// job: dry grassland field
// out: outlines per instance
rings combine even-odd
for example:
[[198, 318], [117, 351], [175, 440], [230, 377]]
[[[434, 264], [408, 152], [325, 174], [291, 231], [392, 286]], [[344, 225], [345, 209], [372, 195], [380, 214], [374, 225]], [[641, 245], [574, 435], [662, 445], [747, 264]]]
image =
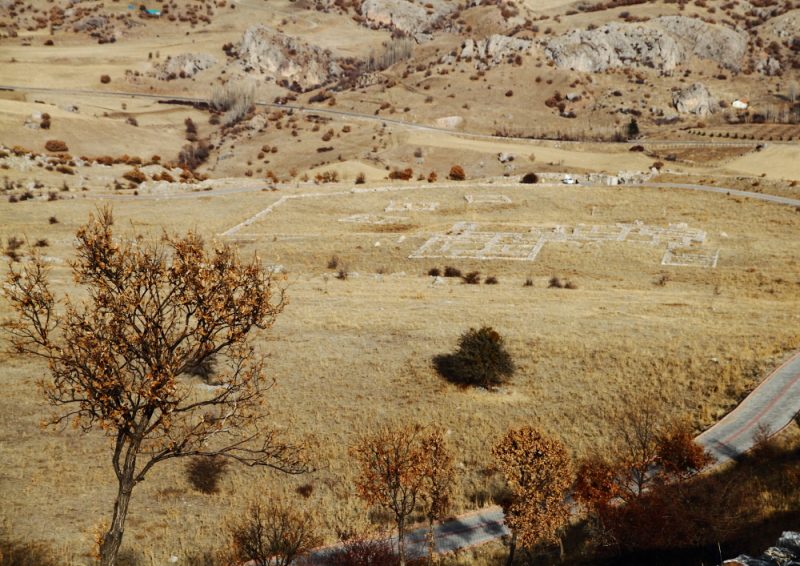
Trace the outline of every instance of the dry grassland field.
[[[259, 257], [290, 300], [272, 329], [255, 334], [257, 350], [268, 356], [267, 375], [275, 380], [265, 409], [273, 426], [313, 445], [315, 472], [296, 477], [242, 466], [229, 467], [216, 494], [201, 494], [190, 486], [181, 459], [160, 463], [134, 491], [122, 548], [151, 565], [227, 544], [221, 525], [263, 493], [306, 493], [326, 545], [335, 543], [343, 525], [357, 531], [392, 522], [357, 499], [350, 448], [359, 437], [385, 423], [413, 422], [442, 425], [455, 452], [459, 479], [451, 516], [493, 505], [503, 485], [492, 466], [491, 445], [510, 427], [529, 423], [561, 439], [577, 459], [610, 443], [609, 425], [633, 398], [652, 398], [667, 418], [686, 417], [696, 433], [722, 419], [800, 345], [800, 206], [745, 198], [728, 189], [800, 200], [800, 2], [788, 0], [769, 2], [648, 2], [490, 1], [165, 0], [146, 4], [164, 12], [153, 18], [124, 1], [0, 0], [0, 247], [16, 267], [29, 261], [34, 246], [50, 267], [55, 291], [85, 297], [69, 273], [77, 229], [102, 206], [112, 206], [118, 238], [197, 232], [207, 244], [231, 244], [244, 258]], [[49, 376], [47, 364], [14, 354], [3, 337], [0, 352], [0, 534], [12, 540], [47, 544], [63, 564], [88, 564], [95, 533], [110, 515], [117, 487], [110, 461], [112, 443], [103, 433], [40, 427], [51, 411], [35, 384]], [[512, 381], [495, 391], [457, 387], [436, 374], [432, 357], [453, 351], [462, 332], [485, 325], [499, 331], [518, 367]], [[480, 274], [480, 285], [428, 274], [448, 266]], [[491, 549], [456, 558], [464, 564], [497, 564]], [[725, 188], [719, 193], [657, 186], [658, 182]], [[625, 45], [667, 45], [630, 54]], [[448, 179], [455, 165], [463, 167], [464, 181]], [[538, 174], [537, 184], [520, 183], [526, 173]], [[207, 386], [199, 378], [181, 377], [198, 389]], [[3, 298], [0, 320], [13, 314]]]
[[[275, 423], [317, 439], [319, 471], [296, 482], [312, 484], [314, 506], [328, 523], [338, 516], [360, 517], [351, 489], [352, 468], [346, 451], [361, 431], [391, 419], [441, 423], [448, 428], [465, 475], [456, 510], [465, 510], [486, 504], [493, 488], [487, 481], [488, 446], [508, 425], [530, 422], [561, 436], [578, 455], [603, 442], [605, 427], [624, 396], [643, 391], [703, 429], [724, 414], [777, 362], [798, 345], [798, 224], [793, 208], [716, 195], [630, 187], [498, 186], [466, 182], [390, 192], [352, 192], [349, 185], [167, 201], [126, 201], [116, 205], [117, 224], [123, 232], [197, 229], [208, 241], [285, 195], [319, 195], [288, 200], [232, 236], [245, 255], [256, 253], [268, 264], [283, 266], [290, 304], [270, 333], [259, 338], [259, 347], [270, 354], [269, 371], [278, 383], [269, 395], [269, 411]], [[3, 365], [7, 382], [3, 403], [4, 515], [15, 531], [59, 544], [78, 543], [105, 511], [113, 493], [107, 458], [107, 442], [98, 434], [42, 431], [36, 426], [49, 410], [35, 393], [34, 381], [46, 373], [46, 367], [6, 355]], [[570, 241], [545, 243], [534, 261], [479, 260], [464, 258], [408, 259], [433, 235], [446, 233], [457, 222], [475, 222], [485, 231], [524, 234], [532, 228], [612, 226], [638, 221], [656, 228], [682, 223], [707, 234], [702, 248], [719, 253], [717, 268], [661, 266], [666, 245], [628, 241]], [[166, 464], [144, 483], [132, 510], [128, 536], [156, 553], [198, 541], [218, 542], [217, 519], [262, 489], [291, 489], [294, 480], [235, 468], [217, 496], [198, 495], [187, 485], [181, 464]], [[430, 367], [431, 356], [451, 350], [464, 328], [488, 323], [502, 332], [520, 368], [512, 384], [496, 392], [461, 390], [442, 381]], [[70, 257], [71, 234], [98, 203], [88, 200], [18, 203], [12, 212], [3, 204], [3, 237], [23, 233], [32, 239], [47, 237], [54, 279], [66, 290], [70, 279], [63, 262]], [[498, 277], [498, 285], [466, 285], [455, 279], [427, 277], [427, 269], [447, 265]], [[434, 211], [385, 212], [390, 205], [439, 204]], [[334, 255], [350, 274], [345, 281], [325, 266]], [[548, 289], [551, 275], [575, 282], [577, 289]], [[340, 221], [353, 219], [398, 218], [391, 225]], [[479, 204], [480, 197], [509, 197], [504, 204]], [[53, 214], [60, 222], [51, 227], [46, 220]]]

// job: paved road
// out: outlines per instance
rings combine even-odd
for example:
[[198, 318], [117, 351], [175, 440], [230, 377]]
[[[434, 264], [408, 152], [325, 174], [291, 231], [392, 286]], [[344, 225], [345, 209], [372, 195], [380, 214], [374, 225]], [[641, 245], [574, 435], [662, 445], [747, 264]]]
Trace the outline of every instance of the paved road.
[[[378, 115], [326, 108], [310, 107], [294, 104], [281, 104], [265, 101], [255, 101], [256, 106], [289, 110], [312, 114], [322, 114], [363, 121], [375, 122], [418, 131], [436, 132], [461, 137], [502, 141], [512, 141], [516, 143], [555, 143], [562, 145], [596, 143], [629, 147], [633, 143], [652, 146], [687, 147], [754, 147], [765, 143], [759, 140], [717, 141], [640, 139], [633, 142], [593, 141], [566, 141], [544, 138], [510, 137], [456, 130], [410, 122]], [[208, 98], [108, 90], [78, 89], [66, 89], [47, 87], [33, 87], [21, 85], [0, 85], [0, 90], [48, 94], [68, 95], [73, 97], [88, 96], [100, 96], [122, 98], [161, 100], [173, 100], [186, 103], [208, 103]], [[796, 142], [769, 141], [770, 144], [791, 144]]]
[[754, 436], [763, 431], [771, 435], [780, 431], [790, 424], [800, 408], [800, 351], [795, 354], [771, 374], [741, 403], [720, 421], [697, 437], [697, 442], [708, 450], [716, 459], [719, 464], [736, 458], [754, 446]]
[[[763, 430], [775, 434], [790, 424], [800, 408], [800, 351], [770, 375], [735, 409], [715, 425], [697, 437], [697, 441], [709, 450], [719, 463], [733, 460], [754, 446], [754, 435]], [[441, 524], [436, 527], [437, 552], [445, 553], [484, 543], [508, 534], [500, 507], [491, 507]], [[386, 123], [413, 129], [443, 132], [452, 135], [501, 140], [526, 141], [520, 139], [461, 132], [351, 112], [258, 102], [262, 106], [285, 108], [303, 112], [324, 113]], [[692, 184], [664, 183], [646, 183], [633, 186], [703, 191], [743, 197], [792, 206], [800, 206], [800, 200], [791, 198], [726, 188]], [[165, 97], [140, 93], [38, 88], [0, 85], [0, 89], [80, 95], [98, 95], [158, 99]], [[243, 189], [214, 190], [170, 196], [154, 195], [131, 197], [138, 199], [191, 198], [262, 190], [257, 187]], [[426, 528], [410, 532], [406, 539], [410, 556], [423, 556], [427, 551], [425, 540]], [[755, 145], [751, 143], [734, 142], [727, 143], [651, 141], [655, 143], [694, 146], [727, 145]], [[174, 96], [170, 98], [188, 102], [205, 102], [204, 99]], [[329, 551], [322, 550], [320, 556]]]
[[[717, 461], [717, 465], [736, 459], [754, 446], [754, 437], [763, 425], [772, 434], [776, 434], [790, 424], [800, 409], [800, 351], [796, 353], [766, 378], [763, 382], [727, 416], [697, 437], [697, 442], [706, 448]], [[446, 553], [484, 543], [511, 533], [503, 523], [503, 513], [499, 507], [494, 506], [443, 523], [436, 528], [437, 553]], [[420, 529], [410, 533], [406, 540], [410, 556], [424, 556], [427, 552], [425, 537], [428, 530]]]

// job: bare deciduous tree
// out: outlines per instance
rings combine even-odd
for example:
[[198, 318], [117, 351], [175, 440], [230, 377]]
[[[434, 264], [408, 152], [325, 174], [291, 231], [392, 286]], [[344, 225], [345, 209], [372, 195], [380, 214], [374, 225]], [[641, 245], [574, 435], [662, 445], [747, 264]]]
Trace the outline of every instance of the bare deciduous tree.
[[[66, 297], [59, 302], [49, 288], [47, 265], [36, 259], [8, 273], [4, 292], [17, 314], [6, 326], [17, 352], [42, 357], [48, 364], [52, 379], [40, 381], [46, 397], [57, 409], [50, 424], [72, 423], [84, 432], [99, 428], [113, 439], [112, 463], [118, 486], [111, 524], [100, 542], [101, 565], [110, 566], [116, 562], [132, 492], [154, 465], [172, 458], [190, 456], [221, 456], [253, 466], [267, 466], [292, 474], [308, 470], [302, 447], [283, 440], [276, 430], [264, 422], [263, 394], [273, 384], [263, 376], [263, 360], [256, 355], [249, 339], [252, 330], [269, 328], [284, 307], [284, 298], [256, 259], [243, 263], [232, 248], [220, 245], [207, 252], [200, 238], [192, 232], [183, 237], [164, 237], [160, 243], [114, 238], [112, 212], [106, 208], [77, 231], [77, 259], [70, 263], [76, 283], [88, 293], [79, 303]], [[210, 390], [197, 388], [182, 374], [212, 357], [228, 366], [218, 372], [221, 385]]]
[[573, 479], [571, 458], [562, 442], [547, 436], [532, 427], [525, 426], [518, 429], [511, 429], [494, 447], [492, 452], [496, 462], [506, 481], [511, 496], [503, 504], [506, 525], [513, 532], [507, 564], [512, 565], [517, 544], [528, 549], [541, 542], [560, 542], [559, 531], [567, 524], [569, 513], [566, 498]]
[[317, 534], [313, 520], [309, 512], [296, 510], [289, 502], [274, 500], [264, 504], [256, 503], [251, 506], [243, 519], [235, 523], [230, 529], [232, 540], [234, 559], [238, 561], [252, 561], [253, 566], [288, 566], [320, 544], [322, 540]]

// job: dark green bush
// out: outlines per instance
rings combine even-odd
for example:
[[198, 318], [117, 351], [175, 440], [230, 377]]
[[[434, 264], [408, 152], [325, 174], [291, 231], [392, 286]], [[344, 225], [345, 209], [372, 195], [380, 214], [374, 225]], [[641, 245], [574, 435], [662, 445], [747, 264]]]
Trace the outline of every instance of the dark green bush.
[[440, 375], [449, 381], [459, 384], [479, 386], [491, 389], [503, 384], [512, 376], [515, 370], [515, 365], [509, 353], [506, 351], [502, 337], [492, 327], [484, 326], [477, 330], [472, 328], [461, 335], [458, 348], [454, 353], [435, 356], [433, 360], [434, 367]]

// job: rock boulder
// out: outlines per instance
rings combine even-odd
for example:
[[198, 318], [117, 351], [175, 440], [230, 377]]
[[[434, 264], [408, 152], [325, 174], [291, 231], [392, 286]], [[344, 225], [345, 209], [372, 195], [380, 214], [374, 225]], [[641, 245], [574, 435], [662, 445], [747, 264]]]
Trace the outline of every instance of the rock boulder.
[[162, 79], [178, 76], [185, 78], [191, 77], [200, 72], [213, 66], [217, 61], [214, 57], [209, 54], [203, 53], [194, 54], [190, 53], [185, 53], [170, 58], [160, 66], [160, 75]]
[[689, 113], [701, 116], [705, 116], [711, 112], [714, 104], [714, 101], [706, 86], [701, 83], [694, 83], [690, 87], [673, 93], [673, 104], [679, 113]]
[[453, 11], [455, 5], [441, 0], [429, 0], [424, 3], [417, 3], [406, 0], [364, 0], [361, 5], [360, 11], [367, 26], [374, 28], [386, 28], [401, 31], [416, 37], [428, 31], [436, 21]]

